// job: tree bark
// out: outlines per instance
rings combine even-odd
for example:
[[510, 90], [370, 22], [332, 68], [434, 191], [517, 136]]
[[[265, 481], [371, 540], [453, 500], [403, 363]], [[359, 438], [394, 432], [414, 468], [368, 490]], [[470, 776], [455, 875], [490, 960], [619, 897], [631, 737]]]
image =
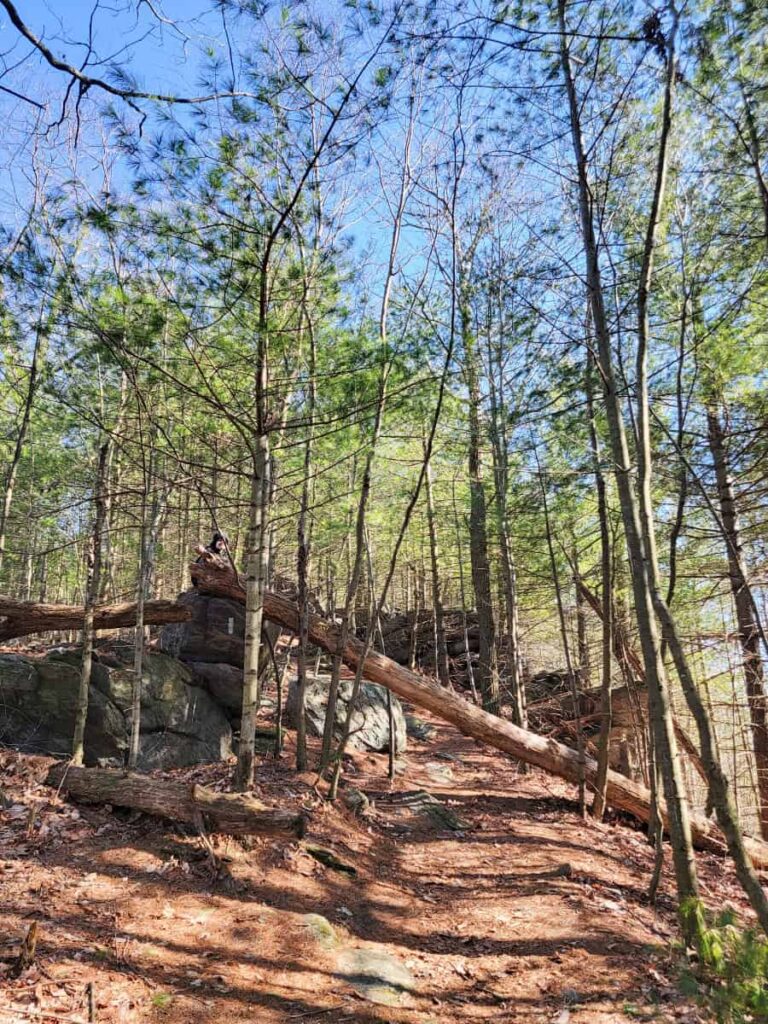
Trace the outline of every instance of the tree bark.
[[[631, 461], [623, 417], [622, 402], [615, 373], [612, 341], [601, 274], [593, 198], [581, 121], [581, 106], [574, 81], [566, 20], [566, 0], [557, 0], [560, 32], [561, 63], [567, 94], [573, 150], [577, 169], [579, 210], [586, 263], [587, 290], [596, 338], [612, 456], [628, 552], [631, 560], [633, 594], [648, 687], [650, 713], [654, 731], [655, 748], [662, 773], [670, 820], [670, 834], [680, 907], [680, 923], [686, 940], [694, 942], [699, 938], [698, 916], [692, 910], [699, 893], [691, 836], [690, 813], [685, 796], [671, 718], [668, 683], [661, 655], [661, 646], [651, 588], [649, 557], [645, 545], [648, 508], [641, 508], [631, 484]], [[647, 237], [653, 242], [658, 213], [658, 186]], [[665, 123], [662, 144], [668, 135], [669, 95], [665, 95]], [[647, 281], [641, 280], [641, 297]], [[642, 431], [639, 446], [643, 447]], [[669, 86], [670, 60], [667, 81]]]
[[[595, 418], [593, 376], [594, 358], [591, 353], [587, 359], [585, 380], [591, 452], [597, 495], [598, 515], [600, 527], [602, 601], [600, 606], [602, 625], [601, 649], [602, 655], [601, 670], [601, 715], [598, 748], [598, 770], [591, 815], [601, 821], [605, 810], [607, 773], [609, 768], [610, 736], [612, 725], [612, 674], [613, 614], [612, 550], [608, 518], [607, 493], [605, 477], [602, 470], [600, 441]], [[577, 591], [580, 598], [585, 601], [581, 579], [577, 577]]]
[[487, 711], [495, 713], [499, 710], [499, 686], [487, 535], [487, 504], [482, 470], [480, 413], [481, 399], [476, 339], [472, 327], [469, 283], [466, 278], [467, 270], [462, 268], [459, 274], [459, 309], [464, 368], [469, 400], [469, 441], [468, 464], [470, 495], [470, 513], [469, 522], [471, 574], [479, 625], [480, 645], [476, 679], [483, 706]]
[[[435, 625], [435, 651], [438, 678], [442, 686], [449, 687], [451, 684], [445, 630], [441, 580], [440, 575], [440, 563], [432, 483], [431, 459], [426, 462], [425, 483], [425, 491], [432, 577], [432, 594]], [[416, 632], [416, 623], [414, 623], [414, 637]]]
[[[84, 616], [83, 605], [65, 605], [16, 601], [0, 595], [0, 643], [27, 635], [55, 631], [74, 630], [82, 627]], [[137, 621], [137, 605], [135, 601], [115, 605], [95, 607], [93, 614], [93, 629], [96, 631], [134, 627]], [[191, 618], [191, 610], [172, 601], [163, 599], [144, 602], [144, 625], [154, 625], [186, 621]]]
[[246, 553], [244, 675], [236, 785], [244, 792], [252, 787], [254, 778], [256, 718], [260, 701], [260, 660], [263, 605], [269, 554], [269, 532], [268, 527], [270, 480], [270, 464], [269, 435], [263, 430], [256, 439], [251, 478], [251, 493], [249, 507], [249, 523]]
[[296, 837], [304, 834], [305, 820], [302, 814], [267, 806], [252, 797], [235, 794], [222, 794], [196, 784], [172, 781], [114, 769], [87, 768], [55, 763], [47, 773], [46, 784], [87, 802], [105, 803], [132, 808], [151, 815], [203, 827], [208, 831], [239, 835], [282, 835]]
[[[509, 524], [507, 493], [509, 480], [509, 459], [507, 429], [508, 410], [502, 398], [503, 378], [500, 343], [493, 346], [488, 330], [488, 382], [491, 407], [491, 435], [495, 493], [494, 500], [499, 547], [499, 556], [504, 623], [505, 655], [505, 678], [511, 700], [513, 722], [523, 727], [527, 725], [525, 705], [526, 700], [519, 635], [519, 615], [516, 568]], [[498, 371], [498, 383], [494, 376]]]
[[757, 776], [760, 826], [763, 838], [768, 839], [768, 704], [765, 693], [763, 664], [760, 651], [760, 627], [750, 595], [747, 568], [744, 557], [738, 509], [729, 465], [725, 436], [718, 409], [710, 406], [707, 413], [709, 447], [713, 458], [723, 530], [726, 539], [730, 586], [735, 606], [751, 725], [753, 751]]
[[[553, 542], [546, 487], [543, 473], [539, 460], [538, 453], [534, 448], [534, 456], [537, 466], [542, 497], [546, 542], [549, 555], [559, 621], [563, 651], [569, 683], [575, 718], [577, 750], [580, 763], [582, 767], [585, 755], [580, 706], [580, 698], [571, 653], [556, 557]], [[579, 808], [582, 817], [586, 817], [586, 784], [584, 772], [580, 771], [578, 780]]]
[[297, 771], [304, 771], [307, 767], [306, 725], [305, 714], [307, 675], [307, 619], [309, 612], [309, 583], [311, 571], [311, 527], [310, 512], [314, 497], [314, 487], [312, 462], [316, 400], [316, 346], [314, 328], [310, 315], [307, 311], [307, 329], [309, 346], [308, 359], [307, 406], [307, 418], [309, 423], [304, 444], [301, 504], [297, 528], [297, 566], [298, 598], [301, 615], [297, 662], [297, 712], [296, 765]]
[[[463, 733], [528, 763], [542, 768], [571, 782], [579, 783], [580, 759], [575, 750], [524, 729], [474, 706], [457, 694], [415, 673], [377, 652], [371, 651], [364, 657], [364, 674], [366, 678], [388, 688], [397, 696], [432, 712], [440, 718], [457, 726]], [[613, 771], [608, 771], [607, 802], [647, 823], [650, 813], [650, 793], [646, 788]], [[364, 644], [350, 637], [341, 648], [339, 627], [311, 614], [309, 622], [309, 641], [333, 655], [339, 655], [352, 669], [356, 669], [364, 652]], [[244, 590], [226, 566], [210, 563], [204, 566], [194, 563], [189, 567], [200, 592], [225, 596], [244, 603]], [[286, 598], [267, 592], [264, 599], [264, 616], [291, 632], [298, 632], [299, 608]], [[719, 831], [705, 819], [694, 816], [691, 820], [692, 834], [698, 847], [720, 853], [724, 853], [724, 843]], [[745, 838], [745, 843], [756, 867], [768, 869], [768, 843]], [[595, 785], [597, 764], [588, 756], [582, 763], [588, 785]], [[666, 808], [661, 806], [667, 822]]]
[[0, 509], [0, 569], [2, 569], [5, 555], [7, 527], [14, 495], [15, 483], [25, 444], [38, 385], [39, 369], [39, 362], [46, 329], [40, 321], [37, 328], [32, 356], [22, 419], [17, 435], [13, 453], [6, 477], [3, 499]]
[[95, 627], [95, 609], [100, 587], [103, 531], [107, 513], [108, 468], [111, 445], [110, 441], [105, 441], [100, 448], [95, 489], [95, 511], [92, 531], [88, 541], [87, 556], [87, 574], [85, 592], [85, 603], [82, 627], [82, 656], [80, 670], [80, 678], [72, 748], [72, 760], [74, 764], [82, 764], [84, 753], [84, 739], [87, 716]]

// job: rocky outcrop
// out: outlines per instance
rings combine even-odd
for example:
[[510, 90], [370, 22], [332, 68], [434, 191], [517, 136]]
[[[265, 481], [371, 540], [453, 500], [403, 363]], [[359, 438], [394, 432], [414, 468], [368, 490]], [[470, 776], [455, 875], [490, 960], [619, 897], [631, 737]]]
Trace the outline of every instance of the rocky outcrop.
[[[227, 758], [231, 752], [231, 728], [225, 712], [202, 687], [194, 685], [193, 673], [177, 660], [162, 653], [147, 655], [143, 690], [139, 766], [145, 769], [174, 767]], [[79, 649], [55, 652], [39, 660], [13, 654], [0, 655], [0, 740], [28, 752], [66, 755], [70, 754], [79, 686]], [[132, 648], [126, 644], [96, 651], [92, 672], [85, 740], [86, 764], [125, 764], [131, 728]]]
[[[352, 730], [348, 747], [355, 750], [387, 751], [389, 747], [389, 724], [386, 689], [373, 683], [363, 683], [352, 718]], [[324, 726], [329, 677], [322, 675], [308, 678], [306, 690], [306, 710], [305, 715], [308, 735], [322, 736]], [[352, 689], [352, 680], [342, 680], [340, 684], [335, 726], [335, 738], [339, 739], [345, 722]], [[395, 729], [395, 752], [399, 753], [406, 748], [406, 722], [401, 704], [396, 697], [391, 695]], [[297, 705], [297, 682], [294, 678], [290, 685], [286, 710], [286, 720], [294, 729], [298, 720]]]
[[[187, 664], [193, 675], [193, 682], [207, 690], [215, 701], [222, 707], [233, 724], [239, 724], [242, 706], [244, 643], [244, 605], [238, 601], [203, 594], [194, 589], [181, 595], [177, 601], [192, 610], [192, 617], [189, 621], [171, 624], [163, 628], [160, 638], [160, 650]], [[271, 669], [271, 659], [267, 645], [261, 651], [261, 674], [266, 675]], [[272, 623], [265, 623], [264, 627], [275, 644], [278, 640], [280, 629]]]
[[244, 628], [245, 610], [242, 604], [228, 599], [200, 594], [195, 589], [179, 595], [178, 602], [191, 610], [193, 616], [189, 621], [171, 624], [161, 629], [160, 646], [162, 651], [185, 662], [228, 664], [242, 670], [244, 653]]
[[224, 663], [189, 662], [186, 663], [193, 675], [195, 684], [204, 687], [215, 701], [223, 708], [230, 720], [239, 722], [242, 709], [243, 669]]

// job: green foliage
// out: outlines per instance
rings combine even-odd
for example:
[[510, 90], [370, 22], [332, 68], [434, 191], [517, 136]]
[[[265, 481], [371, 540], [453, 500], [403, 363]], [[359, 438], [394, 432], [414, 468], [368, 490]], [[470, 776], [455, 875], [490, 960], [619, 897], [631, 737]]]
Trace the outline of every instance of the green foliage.
[[707, 922], [701, 902], [695, 901], [688, 904], [687, 911], [699, 924], [697, 945], [698, 963], [695, 967], [688, 967], [681, 973], [680, 986], [684, 994], [695, 997], [713, 1010], [719, 1024], [748, 1024], [748, 1022], [768, 1020], [768, 941], [765, 936], [754, 929], [740, 926], [735, 913], [730, 907], [717, 914], [711, 922]]
[[161, 992], [155, 992], [151, 998], [151, 1003], [154, 1009], [162, 1011], [169, 1009], [173, 1001], [173, 997], [172, 994]]

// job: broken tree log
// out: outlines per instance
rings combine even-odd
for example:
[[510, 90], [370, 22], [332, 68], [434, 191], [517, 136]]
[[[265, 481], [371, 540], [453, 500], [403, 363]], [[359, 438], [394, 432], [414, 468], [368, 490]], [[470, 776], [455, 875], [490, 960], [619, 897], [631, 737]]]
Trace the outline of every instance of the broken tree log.
[[200, 785], [161, 779], [117, 769], [85, 768], [58, 762], [50, 768], [46, 777], [46, 784], [85, 802], [104, 803], [130, 808], [155, 816], [204, 828], [207, 832], [218, 832], [234, 835], [303, 836], [305, 828], [305, 817], [296, 812], [268, 807], [253, 797], [241, 794], [219, 793]]
[[[455, 725], [463, 733], [526, 762], [577, 784], [582, 767], [577, 751], [565, 745], [531, 732], [485, 711], [434, 681], [417, 675], [383, 655], [372, 651], [365, 657], [363, 674], [368, 679], [389, 689], [399, 697], [430, 711], [442, 719]], [[650, 818], [651, 794], [647, 788], [612, 770], [608, 772], [607, 801], [614, 808], [629, 813], [646, 824]], [[225, 596], [245, 603], [245, 591], [230, 568], [217, 560], [189, 566], [200, 591]], [[340, 653], [346, 664], [356, 669], [364, 653], [362, 644], [353, 638], [340, 650], [340, 631], [336, 625], [311, 615], [309, 625], [309, 641], [332, 654]], [[299, 628], [299, 613], [296, 604], [267, 591], [264, 598], [264, 616], [295, 634]], [[699, 848], [723, 854], [725, 850], [724, 840], [717, 827], [701, 816], [691, 815], [692, 840]], [[746, 837], [745, 844], [756, 868], [768, 869], [768, 843]], [[597, 771], [596, 760], [586, 757], [582, 768], [588, 785], [595, 786]], [[666, 809], [662, 804], [661, 812], [666, 824]]]
[[[16, 601], [0, 595], [0, 642], [36, 633], [81, 629], [83, 625], [84, 609], [79, 605], [63, 605]], [[96, 607], [94, 617], [94, 628], [98, 630], [122, 628], [135, 626], [137, 605], [134, 601], [114, 605]], [[144, 603], [144, 622], [148, 625], [164, 624], [185, 621], [191, 618], [191, 610], [171, 600], [151, 600]]]

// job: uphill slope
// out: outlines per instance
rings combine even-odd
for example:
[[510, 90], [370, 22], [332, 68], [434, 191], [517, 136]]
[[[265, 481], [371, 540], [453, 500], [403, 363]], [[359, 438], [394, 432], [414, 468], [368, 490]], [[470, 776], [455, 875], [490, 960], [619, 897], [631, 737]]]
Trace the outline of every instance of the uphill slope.
[[[431, 720], [435, 734], [428, 742], [414, 743], [391, 791], [384, 776], [386, 758], [360, 754], [349, 764], [348, 783], [370, 801], [361, 814], [322, 804], [312, 791], [312, 776], [295, 776], [286, 759], [262, 761], [258, 770], [258, 794], [291, 807], [314, 805], [309, 839], [357, 870], [353, 875], [325, 866], [309, 854], [306, 841], [213, 839], [214, 859], [198, 837], [178, 833], [155, 819], [118, 817], [102, 807], [72, 807], [37, 784], [50, 762], [2, 752], [0, 782], [11, 804], [0, 825], [0, 898], [7, 942], [24, 935], [31, 919], [40, 921], [39, 963], [19, 979], [0, 983], [0, 1017], [6, 1020], [41, 1009], [64, 1019], [87, 1020], [86, 985], [93, 984], [100, 1024], [164, 1021], [185, 1024], [255, 1022], [450, 1024], [489, 1021], [611, 1024], [641, 1019], [691, 1022], [708, 1019], [693, 1007], [683, 1008], [670, 980], [673, 965], [666, 947], [676, 927], [670, 893], [663, 893], [656, 913], [644, 897], [651, 860], [643, 835], [625, 824], [582, 823], [576, 815], [573, 788], [538, 771], [519, 776], [507, 758]], [[718, 858], [702, 854], [704, 888], [712, 902], [738, 901], [737, 889]], [[230, 768], [218, 765], [182, 773], [214, 787], [226, 783]]]

